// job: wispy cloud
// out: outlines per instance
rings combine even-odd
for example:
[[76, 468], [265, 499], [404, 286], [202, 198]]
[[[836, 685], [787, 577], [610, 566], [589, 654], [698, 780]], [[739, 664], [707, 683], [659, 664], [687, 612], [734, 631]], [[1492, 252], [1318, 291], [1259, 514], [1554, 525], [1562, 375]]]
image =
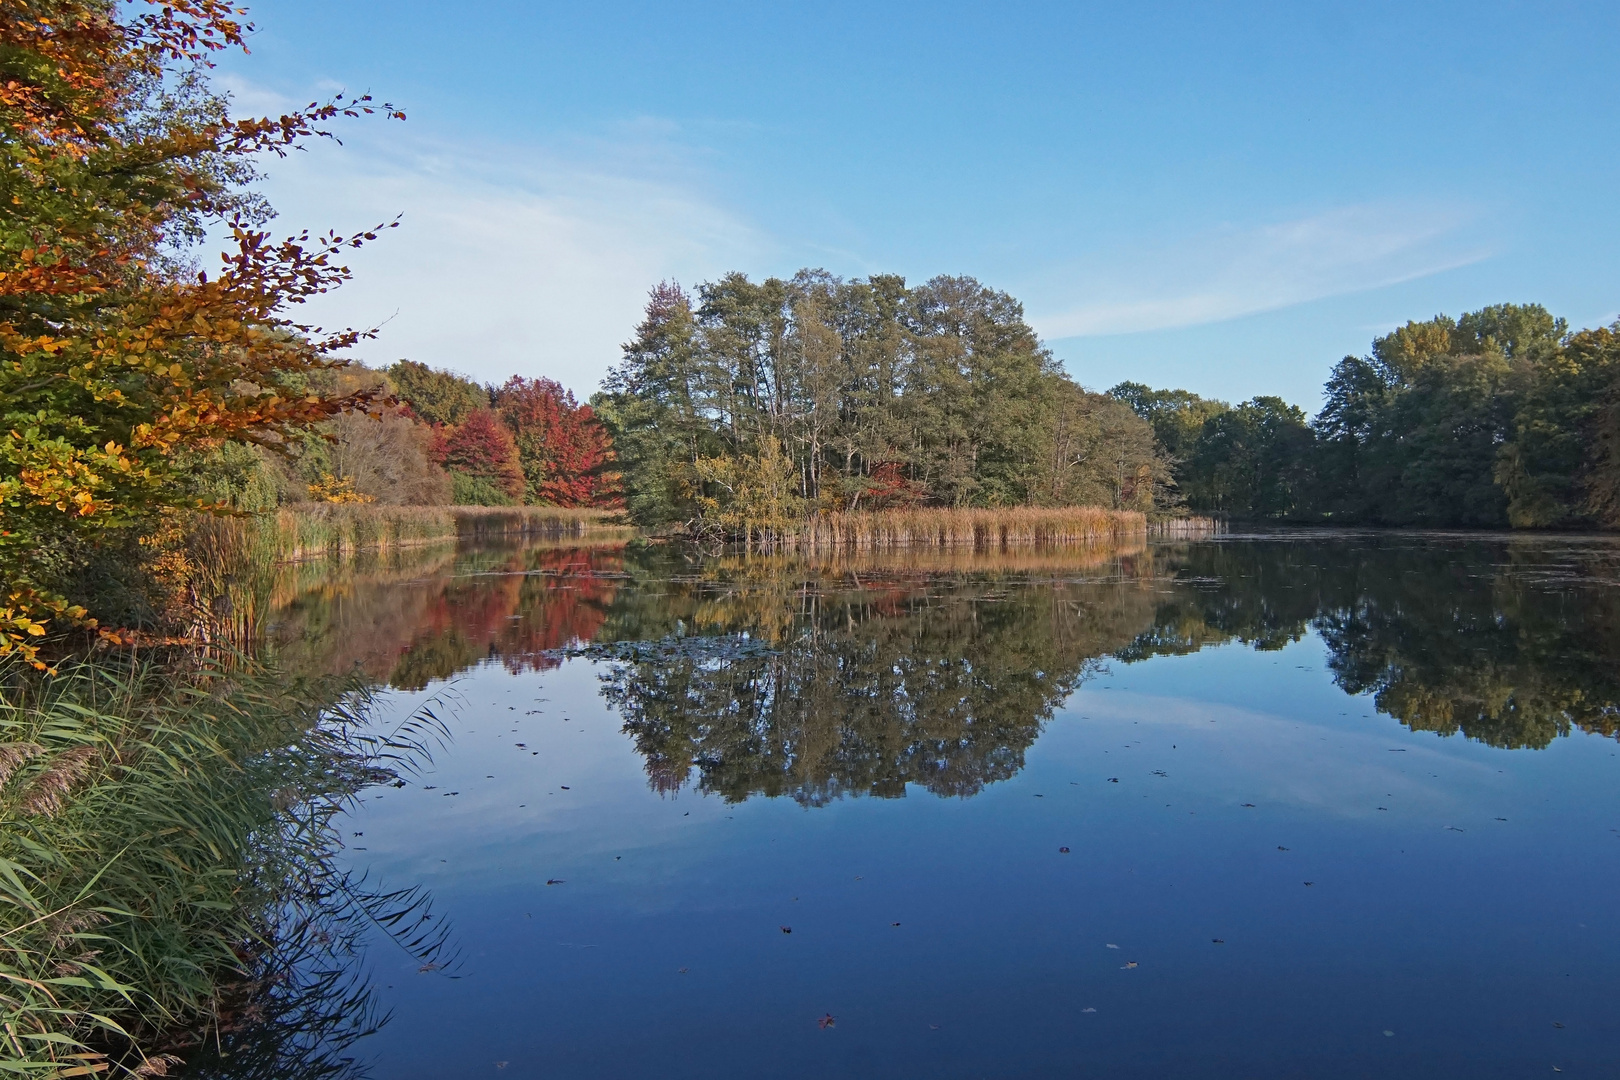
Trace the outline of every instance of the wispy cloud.
[[[771, 243], [764, 234], [705, 194], [686, 151], [657, 123], [626, 125], [619, 137], [561, 150], [480, 145], [477, 141], [435, 138], [381, 122], [345, 133], [345, 147], [324, 144], [267, 165], [266, 193], [280, 214], [274, 229], [356, 229], [401, 218], [401, 225], [347, 260], [356, 277], [341, 289], [310, 304], [300, 319], [328, 325], [382, 326], [380, 337], [356, 351], [373, 363], [407, 357], [491, 380], [513, 373], [548, 375], [585, 394], [593, 388], [638, 320], [649, 287], [670, 276], [689, 283], [759, 259]], [[286, 103], [250, 85], [231, 88], [243, 111], [274, 111]]]
[[1483, 260], [1492, 252], [1461, 234], [1475, 214], [1460, 207], [1385, 203], [1348, 206], [1294, 220], [1246, 228], [1232, 227], [1212, 230], [1153, 247], [1101, 253], [1050, 274], [1039, 290], [1045, 303], [1032, 304], [1032, 322], [1048, 338], [1141, 332], [1209, 323], [1412, 280]]

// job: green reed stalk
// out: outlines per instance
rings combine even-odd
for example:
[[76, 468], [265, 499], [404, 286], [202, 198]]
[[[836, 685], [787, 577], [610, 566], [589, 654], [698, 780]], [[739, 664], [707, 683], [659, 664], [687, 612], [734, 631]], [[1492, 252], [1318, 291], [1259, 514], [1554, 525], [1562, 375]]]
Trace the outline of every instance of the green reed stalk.
[[17, 664], [0, 667], [0, 1075], [162, 1075], [167, 1060], [156, 1052], [162, 1033], [204, 1024], [291, 924], [308, 923], [307, 899], [331, 891], [331, 860], [340, 843], [330, 821], [363, 786], [379, 781], [413, 745], [409, 738], [378, 742], [357, 734], [366, 694], [357, 687], [289, 679], [239, 657], [228, 668], [214, 663], [185, 670], [128, 660], [67, 663], [55, 677], [41, 677]]

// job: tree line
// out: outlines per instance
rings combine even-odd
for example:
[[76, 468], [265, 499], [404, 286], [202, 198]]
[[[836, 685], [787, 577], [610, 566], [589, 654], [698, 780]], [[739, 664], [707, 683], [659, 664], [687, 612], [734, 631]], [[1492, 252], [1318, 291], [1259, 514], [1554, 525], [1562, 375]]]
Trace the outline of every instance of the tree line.
[[1150, 423], [1188, 507], [1245, 518], [1434, 527], [1613, 528], [1620, 519], [1620, 326], [1574, 331], [1540, 305], [1499, 304], [1460, 316], [1412, 322], [1374, 340], [1368, 356], [1347, 356], [1336, 365], [1325, 385], [1323, 406], [1314, 419], [1277, 397], [1258, 397], [1235, 406], [1178, 390], [1158, 390], [1127, 381], [1109, 391]]
[[[291, 501], [612, 503], [607, 436], [586, 407], [549, 379], [517, 379], [483, 388], [406, 363], [377, 372], [345, 359], [372, 331], [327, 330], [298, 321], [299, 305], [342, 284], [350, 274], [342, 259], [382, 230], [275, 237], [266, 228], [274, 213], [255, 189], [258, 161], [334, 135], [334, 124], [372, 114], [403, 120], [393, 105], [341, 95], [272, 118], [232, 117], [229, 99], [208, 84], [212, 54], [246, 41], [240, 10], [218, 0], [118, 5], [93, 0], [6, 1], [0, 13], [0, 308], [0, 654], [42, 665], [40, 641], [74, 628], [123, 639], [97, 624], [97, 615], [150, 607], [142, 577], [188, 514], [251, 511]], [[468, 411], [440, 415], [429, 402], [437, 383], [456, 383]], [[210, 266], [199, 255], [215, 237], [225, 248]]]
[[260, 462], [269, 470], [280, 502], [321, 501], [366, 501], [410, 505], [544, 505], [570, 507], [616, 506], [618, 482], [609, 435], [590, 407], [552, 379], [513, 376], [498, 385], [482, 385], [466, 377], [405, 359], [380, 371], [356, 364], [321, 379], [325, 389], [352, 384], [367, 387], [377, 400], [370, 414], [346, 414], [318, 424], [275, 454], [260, 454]]

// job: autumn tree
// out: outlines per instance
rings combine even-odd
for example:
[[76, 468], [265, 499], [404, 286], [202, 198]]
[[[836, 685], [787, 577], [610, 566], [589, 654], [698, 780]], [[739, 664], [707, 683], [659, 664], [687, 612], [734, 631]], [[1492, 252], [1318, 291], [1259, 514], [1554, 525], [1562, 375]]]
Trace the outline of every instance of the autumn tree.
[[492, 393], [493, 405], [512, 432], [525, 482], [525, 493], [528, 502], [569, 507], [610, 505], [616, 496], [616, 476], [607, 471], [613, 456], [610, 436], [590, 405], [578, 405], [572, 393], [550, 379], [514, 376]]
[[[181, 0], [125, 6], [86, 0], [0, 0], [0, 336], [0, 651], [30, 654], [52, 622], [88, 616], [59, 595], [86, 552], [114, 531], [135, 528], [160, 509], [193, 502], [179, 476], [187, 452], [232, 441], [275, 447], [317, 422], [371, 405], [371, 394], [327, 396], [307, 390], [308, 374], [342, 365], [333, 355], [364, 336], [353, 331], [327, 332], [292, 319], [288, 311], [346, 279], [341, 253], [375, 236], [301, 235], [278, 241], [260, 227], [266, 212], [245, 189], [256, 154], [279, 153], [324, 133], [329, 119], [393, 108], [340, 97], [275, 119], [233, 120], [203, 79], [210, 53], [242, 44], [246, 30], [235, 9], [219, 0]], [[224, 235], [228, 248], [213, 271], [193, 269], [186, 251], [213, 229]]]
[[450, 371], [435, 369], [416, 361], [402, 360], [387, 368], [387, 373], [398, 397], [425, 424], [454, 426], [463, 423], [472, 412], [490, 406], [490, 391], [474, 381]]
[[471, 504], [513, 504], [521, 501], [526, 486], [516, 444], [509, 429], [492, 409], [483, 408], [471, 412], [459, 427], [439, 429], [435, 457], [451, 474], [456, 502]]

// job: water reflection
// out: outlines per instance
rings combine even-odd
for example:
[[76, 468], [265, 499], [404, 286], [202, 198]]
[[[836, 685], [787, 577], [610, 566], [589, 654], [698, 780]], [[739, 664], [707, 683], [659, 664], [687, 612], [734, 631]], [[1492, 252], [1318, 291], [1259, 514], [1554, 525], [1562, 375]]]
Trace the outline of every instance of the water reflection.
[[500, 659], [513, 671], [549, 668], [557, 663], [550, 651], [573, 642], [591, 640], [600, 631], [623, 570], [623, 544], [572, 548], [541, 543], [524, 547], [442, 547], [394, 552], [387, 557], [340, 562], [315, 561], [288, 566], [277, 586], [268, 631], [271, 646], [289, 669], [314, 673], [345, 673], [359, 667], [377, 681], [397, 689], [418, 690], [489, 659]]
[[609, 664], [603, 694], [616, 707], [658, 791], [675, 791], [695, 775], [696, 788], [736, 802], [756, 793], [818, 804], [851, 793], [900, 798], [912, 783], [940, 795], [966, 796], [1017, 773], [1044, 722], [1101, 658], [1131, 642], [1153, 615], [1153, 583], [1116, 556], [1105, 581], [1054, 581], [1039, 589], [1005, 573], [967, 573], [955, 578], [874, 568], [810, 567], [795, 563], [716, 564], [697, 578], [669, 583], [652, 602], [614, 611], [613, 628], [628, 637], [652, 639], [689, 631], [701, 640], [764, 639], [771, 651], [685, 650]]
[[1607, 542], [1309, 534], [1295, 537], [1058, 553], [916, 553], [897, 557], [696, 559], [666, 548], [611, 546], [429, 551], [409, 559], [330, 570], [295, 568], [279, 591], [274, 633], [287, 663], [329, 672], [358, 666], [396, 689], [419, 690], [489, 660], [516, 672], [554, 667], [570, 645], [686, 640], [684, 647], [604, 652], [604, 690], [644, 758], [651, 785], [666, 793], [688, 783], [735, 801], [763, 793], [815, 804], [849, 794], [900, 796], [911, 783], [942, 795], [968, 795], [1015, 772], [1052, 711], [1098, 663], [1189, 653], [1230, 642], [1269, 651], [1314, 632], [1325, 642], [1336, 683], [1414, 730], [1456, 734], [1504, 748], [1540, 748], [1574, 729], [1610, 735], [1620, 730], [1618, 553]]
[[[380, 878], [424, 882], [451, 911], [477, 969], [464, 981], [419, 978], [394, 954], [382, 998], [401, 1020], [367, 1042], [380, 1076], [459, 1075], [465, 1064], [510, 1075], [765, 1075], [790, 1047], [795, 1074], [944, 1076], [1067, 1075], [1081, 1059], [1115, 1075], [1280, 1075], [1309, 1061], [1319, 1075], [1429, 1075], [1441, 1060], [1472, 1076], [1460, 1047], [1517, 1069], [1544, 1049], [1513, 1023], [1539, 1008], [1561, 1040], [1612, 1048], [1608, 1015], [1580, 1010], [1611, 995], [1615, 944], [1601, 916], [1613, 888], [1613, 745], [1573, 739], [1560, 754], [1506, 754], [1576, 733], [1617, 734], [1620, 547], [1608, 540], [1311, 533], [1057, 554], [917, 553], [900, 558], [695, 558], [658, 546], [438, 550], [331, 569], [292, 568], [278, 596], [279, 649], [313, 671], [362, 668], [407, 710], [459, 672], [457, 742], [422, 783], [368, 798], [351, 823]], [[209, 1075], [347, 1075], [349, 1028], [309, 1042], [275, 1035]], [[1412, 916], [1437, 894], [1472, 898], [1442, 923]], [[1340, 695], [1353, 693], [1423, 737], [1404, 737]], [[369, 1018], [338, 995], [324, 1013], [316, 994], [309, 1016]], [[829, 1012], [862, 1041], [837, 1042], [814, 1022]], [[340, 1050], [305, 1066], [303, 1048]], [[1569, 919], [1542, 920], [1550, 897]]]
[[1572, 728], [1613, 737], [1620, 729], [1620, 677], [1614, 663], [1620, 652], [1620, 553], [1608, 541], [1443, 539], [1364, 535], [1299, 543], [1241, 543], [1196, 545], [1167, 557], [1182, 587], [1155, 612], [1153, 627], [1120, 658], [1189, 651], [1234, 638], [1262, 649], [1278, 647], [1312, 629], [1325, 641], [1336, 684], [1349, 694], [1372, 694], [1376, 707], [1413, 730], [1463, 736], [1502, 748], [1543, 748]]

